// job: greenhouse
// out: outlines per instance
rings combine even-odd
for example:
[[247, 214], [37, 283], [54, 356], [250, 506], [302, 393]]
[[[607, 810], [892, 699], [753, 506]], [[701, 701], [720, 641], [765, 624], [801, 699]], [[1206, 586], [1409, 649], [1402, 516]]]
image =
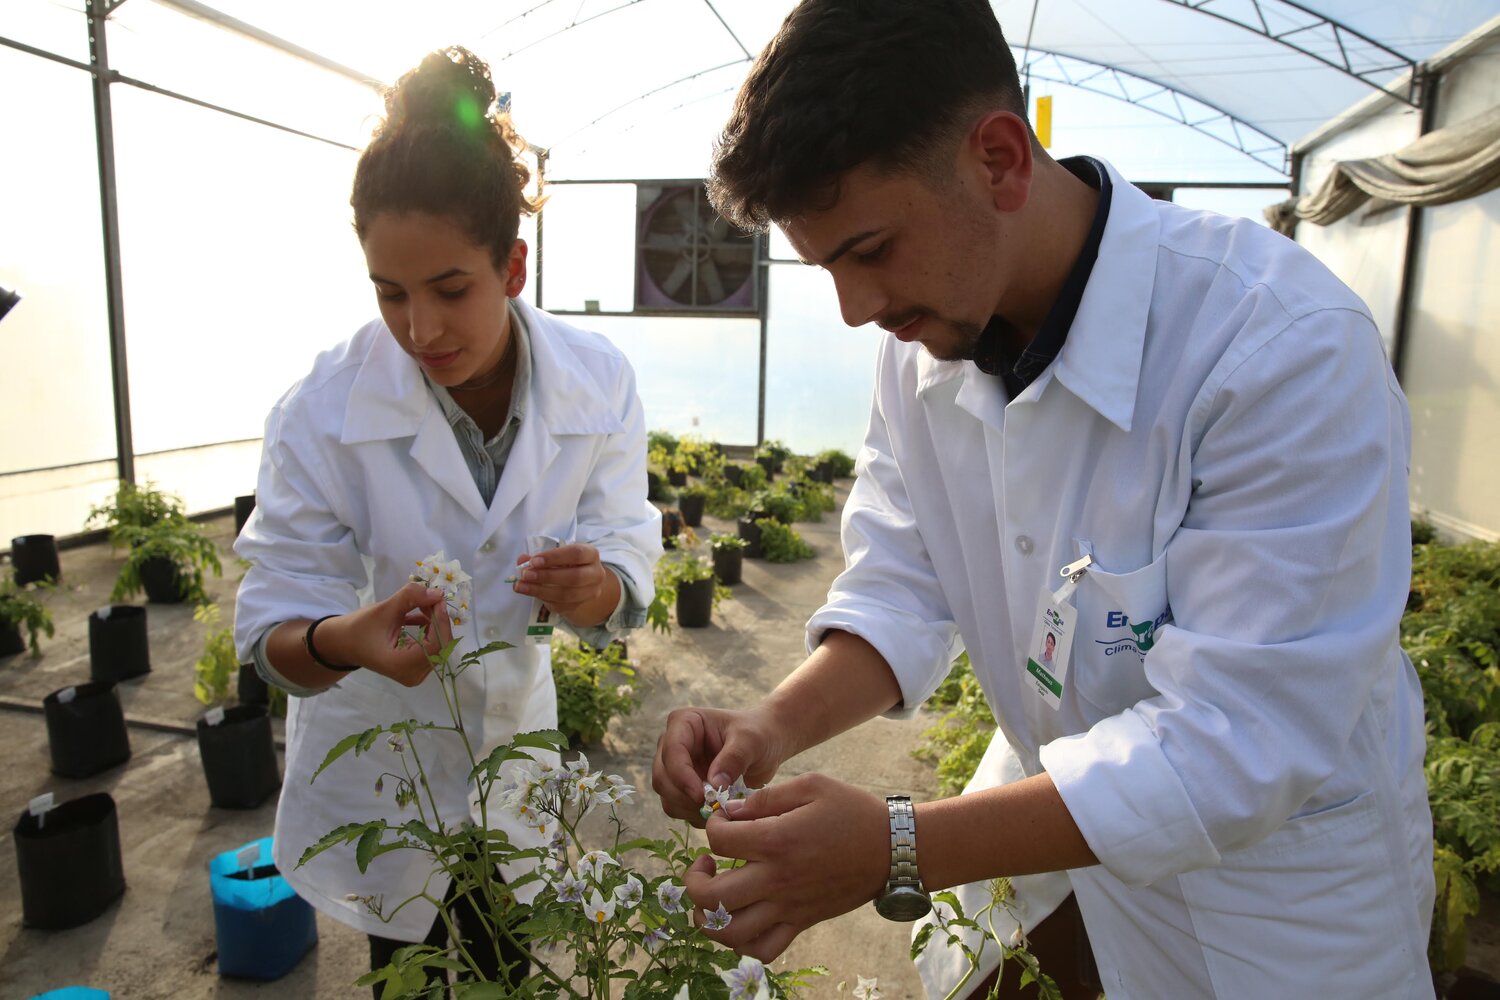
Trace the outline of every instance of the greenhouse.
[[[1267, 996], [1298, 980], [1328, 995], [1500, 997], [1500, 471], [1490, 439], [1500, 422], [1500, 4], [1253, 0], [871, 0], [868, 16], [851, 0], [6, 0], [1, 6], [0, 341], [6, 348], [0, 483], [0, 682], [8, 837], [0, 994], [19, 997], [440, 996], [449, 969], [454, 996], [698, 997]], [[989, 39], [988, 7], [1016, 64], [1016, 103], [963, 126], [959, 194], [909, 167], [958, 132], [924, 112]], [[1041, 779], [1047, 846], [1014, 871], [960, 865], [976, 835], [950, 832]], [[780, 861], [721, 829], [793, 797], [848, 846]], [[890, 808], [890, 878], [874, 906], [832, 901], [868, 837]], [[800, 751], [719, 783], [707, 768], [776, 712]], [[1362, 968], [1335, 957], [1400, 896], [1368, 871], [1394, 868], [1419, 909]], [[454, 214], [491, 196], [456, 166], [483, 133], [517, 229]], [[928, 878], [897, 885], [902, 804], [947, 851], [901, 855]], [[927, 240], [881, 264], [891, 224], [845, 224], [864, 203]], [[702, 790], [669, 789], [674, 741], [691, 731]], [[1273, 914], [1238, 895], [1279, 877], [1306, 890]], [[431, 125], [418, 65], [443, 82], [455, 124]], [[993, 260], [1008, 268], [1002, 309], [969, 273]], [[1392, 861], [1398, 842], [1424, 856], [1411, 881]], [[925, 900], [915, 925], [890, 900], [913, 890]], [[973, 220], [981, 175], [997, 223]], [[836, 160], [880, 140], [891, 158]], [[1000, 179], [1008, 150], [1031, 186]]]

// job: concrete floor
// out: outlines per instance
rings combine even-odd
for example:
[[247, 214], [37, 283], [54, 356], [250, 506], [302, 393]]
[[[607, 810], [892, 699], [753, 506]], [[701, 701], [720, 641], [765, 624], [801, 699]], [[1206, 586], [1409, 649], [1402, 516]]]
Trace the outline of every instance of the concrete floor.
[[[87, 614], [107, 601], [121, 559], [102, 544], [62, 552], [64, 586], [48, 599], [58, 628], [37, 661], [22, 654], [0, 664], [0, 830], [0, 996], [22, 998], [67, 985], [90, 985], [133, 1000], [252, 996], [324, 998], [369, 996], [350, 984], [369, 967], [364, 936], [319, 916], [319, 944], [286, 978], [265, 984], [219, 978], [206, 864], [210, 857], [272, 832], [275, 800], [248, 812], [212, 808], [193, 737], [131, 725], [132, 760], [92, 779], [72, 780], [52, 776], [43, 717], [17, 706], [36, 705], [51, 691], [89, 680]], [[786, 566], [747, 559], [744, 579], [705, 630], [676, 629], [666, 637], [642, 630], [630, 638], [642, 703], [634, 714], [616, 722], [600, 747], [587, 748], [592, 764], [633, 780], [642, 795], [622, 816], [639, 835], [664, 836], [670, 827], [649, 790], [649, 768], [661, 724], [668, 710], [684, 704], [743, 705], [759, 697], [801, 660], [803, 624], [842, 567], [835, 514], [818, 524], [797, 526], [817, 552], [817, 559]], [[14, 823], [32, 797], [49, 790], [61, 801], [96, 791], [109, 791], [116, 801], [128, 891], [118, 903], [83, 928], [54, 932], [25, 929], [11, 839]], [[923, 995], [907, 956], [908, 932], [866, 908], [807, 932], [782, 959], [788, 967], [822, 964], [831, 970], [812, 995], [833, 998], [841, 981], [877, 975], [888, 999]], [[193, 664], [201, 651], [205, 628], [193, 621], [190, 606], [147, 606], [153, 671], [118, 688], [128, 718], [191, 728], [203, 710], [192, 694]], [[905, 790], [924, 800], [937, 790], [931, 768], [909, 757], [930, 717], [905, 724], [878, 719], [789, 763], [785, 775], [818, 769], [882, 793]], [[205, 523], [220, 547], [227, 575], [208, 586], [229, 619], [240, 570], [229, 551], [234, 522], [227, 516]], [[733, 526], [708, 518], [700, 536]]]

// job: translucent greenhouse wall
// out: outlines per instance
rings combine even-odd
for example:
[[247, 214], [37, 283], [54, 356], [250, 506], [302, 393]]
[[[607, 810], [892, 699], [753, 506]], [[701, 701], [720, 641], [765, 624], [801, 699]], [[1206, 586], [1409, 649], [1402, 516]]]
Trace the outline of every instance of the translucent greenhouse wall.
[[[1408, 296], [1406, 337], [1399, 374], [1412, 411], [1411, 499], [1414, 509], [1455, 535], [1500, 540], [1500, 468], [1494, 461], [1496, 429], [1500, 424], [1500, 283], [1496, 283], [1496, 235], [1500, 230], [1500, 190], [1449, 205], [1423, 208]], [[1327, 228], [1301, 222], [1295, 236], [1368, 302], [1390, 350], [1397, 330], [1404, 250], [1413, 213], [1405, 208], [1369, 204]], [[1333, 162], [1394, 152], [1419, 137], [1418, 113], [1401, 105], [1389, 106], [1307, 150], [1303, 194], [1316, 188]], [[1444, 67], [1437, 95], [1435, 129], [1458, 123], [1500, 103], [1500, 41], [1493, 41]]]

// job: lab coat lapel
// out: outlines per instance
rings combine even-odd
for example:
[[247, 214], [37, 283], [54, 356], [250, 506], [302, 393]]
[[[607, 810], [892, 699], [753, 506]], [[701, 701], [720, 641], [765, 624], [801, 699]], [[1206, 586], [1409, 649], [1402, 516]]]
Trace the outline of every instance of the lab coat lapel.
[[[489, 510], [483, 514], [483, 538], [492, 538], [500, 526], [517, 508], [533, 487], [545, 481], [547, 471], [560, 450], [543, 414], [539, 412], [534, 392], [532, 412], [522, 422], [500, 478]], [[532, 533], [531, 526], [522, 526], [521, 536]]]
[[354, 380], [346, 408], [341, 442], [348, 445], [413, 437], [409, 453], [421, 469], [477, 521], [485, 516], [483, 501], [462, 456], [453, 431], [435, 398], [427, 387], [415, 362], [402, 350], [383, 324]]

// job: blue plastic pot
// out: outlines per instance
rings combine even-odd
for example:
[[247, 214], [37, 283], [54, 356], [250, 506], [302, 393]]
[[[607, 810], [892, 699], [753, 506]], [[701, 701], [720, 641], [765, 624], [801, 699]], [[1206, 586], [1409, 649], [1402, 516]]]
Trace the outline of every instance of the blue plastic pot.
[[106, 991], [88, 987], [70, 986], [34, 996], [30, 1000], [110, 1000], [110, 994]]
[[[318, 941], [313, 909], [295, 893], [275, 867], [272, 852], [273, 838], [267, 837], [211, 858], [209, 863], [210, 881], [214, 910], [220, 975], [266, 981], [275, 980], [289, 973]], [[251, 847], [257, 848], [253, 864], [239, 857]]]

